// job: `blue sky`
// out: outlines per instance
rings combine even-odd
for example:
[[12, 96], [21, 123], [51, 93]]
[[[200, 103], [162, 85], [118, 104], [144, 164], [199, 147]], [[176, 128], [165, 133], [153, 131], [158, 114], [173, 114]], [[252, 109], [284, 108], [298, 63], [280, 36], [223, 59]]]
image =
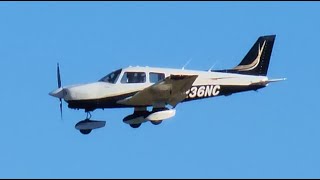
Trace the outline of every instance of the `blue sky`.
[[[2, 123], [0, 133], [0, 178], [7, 178], [320, 178], [320, 138], [319, 97], [320, 88], [318, 67], [319, 63], [320, 2], [0, 2], [0, 29], [1, 105]], [[56, 63], [60, 62], [63, 85], [96, 81], [113, 70], [132, 65], [180, 68], [191, 58], [192, 60], [185, 69], [205, 70], [215, 64], [214, 69], [230, 68], [238, 64], [259, 36], [277, 34], [268, 74], [270, 78], [287, 77], [287, 81], [272, 84], [258, 92], [249, 92], [179, 104], [177, 110], [176, 116], [158, 126], [146, 123], [136, 130], [121, 122], [123, 118], [132, 113], [132, 109], [108, 109], [94, 111], [93, 118], [107, 120], [106, 127], [93, 131], [89, 136], [84, 136], [74, 129], [74, 125], [80, 120], [85, 118], [85, 112], [69, 109], [64, 102], [64, 119], [60, 119], [58, 100], [47, 94], [57, 87], [56, 72]]]

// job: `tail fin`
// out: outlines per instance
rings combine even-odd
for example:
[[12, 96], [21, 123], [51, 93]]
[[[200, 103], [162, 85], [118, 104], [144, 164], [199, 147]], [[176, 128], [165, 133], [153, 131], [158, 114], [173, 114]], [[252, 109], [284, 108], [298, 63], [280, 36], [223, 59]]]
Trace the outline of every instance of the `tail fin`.
[[250, 50], [243, 59], [240, 64], [233, 68], [234, 69], [222, 70], [218, 70], [221, 72], [226, 72], [243, 74], [252, 75], [259, 75], [266, 76], [267, 74], [268, 69], [271, 55], [276, 35], [269, 35], [267, 36], [260, 36]]
[[234, 67], [233, 70], [235, 70], [241, 73], [253, 75], [263, 75], [263, 76], [267, 75], [270, 59], [276, 35], [270, 35], [268, 36], [262, 36], [258, 38], [258, 39], [247, 54], [246, 55], [238, 66]]

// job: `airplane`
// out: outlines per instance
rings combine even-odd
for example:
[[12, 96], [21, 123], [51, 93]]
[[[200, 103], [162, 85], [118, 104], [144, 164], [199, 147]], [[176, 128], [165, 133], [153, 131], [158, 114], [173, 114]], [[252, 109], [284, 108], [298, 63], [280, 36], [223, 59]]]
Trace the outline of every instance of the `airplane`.
[[[106, 121], [95, 120], [91, 120], [91, 112], [97, 109], [114, 108], [133, 108], [133, 113], [123, 118], [123, 122], [134, 128], [140, 127], [142, 123], [150, 122], [155, 125], [159, 125], [164, 120], [172, 118], [176, 112], [176, 106], [180, 103], [221, 96], [228, 96], [237, 93], [248, 91], [255, 91], [259, 89], [267, 87], [269, 83], [285, 80], [287, 78], [269, 79], [267, 75], [270, 59], [276, 35], [267, 35], [265, 36], [260, 36], [239, 64], [233, 68], [220, 70], [192, 70], [168, 68], [131, 66], [113, 71], [96, 82], [75, 85], [63, 86], [62, 88], [60, 74], [59, 63], [57, 63], [57, 72], [58, 88], [48, 94], [60, 99], [60, 111], [62, 119], [62, 99], [68, 104], [68, 108], [75, 109], [83, 109], [87, 115], [85, 119], [76, 124], [75, 128], [83, 134], [88, 134], [94, 129], [101, 128], [105, 126]], [[150, 112], [147, 108], [152, 109]]]

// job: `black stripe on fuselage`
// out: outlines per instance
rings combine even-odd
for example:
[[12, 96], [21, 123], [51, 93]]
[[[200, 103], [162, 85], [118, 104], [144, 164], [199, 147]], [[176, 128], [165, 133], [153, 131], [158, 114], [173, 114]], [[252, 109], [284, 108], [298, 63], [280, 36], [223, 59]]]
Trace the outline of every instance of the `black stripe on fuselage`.
[[89, 111], [90, 111], [101, 108], [118, 108], [133, 107], [126, 105], [118, 104], [117, 101], [121, 100], [134, 95], [134, 94], [138, 92], [130, 92], [132, 93], [128, 93], [116, 96], [108, 97], [99, 99], [87, 100], [75, 100], [67, 101], [68, 105], [69, 108], [76, 109], [85, 109]]
[[[255, 90], [266, 87], [262, 85], [237, 86], [231, 85], [202, 85], [198, 86], [192, 86], [188, 92], [188, 97], [181, 102], [184, 102], [206, 98], [220, 96], [227, 96], [236, 93], [247, 91]], [[137, 92], [133, 92], [131, 93], [123, 94], [118, 96], [108, 97], [99, 99], [89, 100], [77, 100], [67, 101], [68, 105], [69, 108], [76, 109], [84, 109], [88, 111], [92, 111], [96, 109], [113, 108], [120, 108], [137, 107], [135, 106], [118, 104], [117, 101], [124, 99], [131, 96], [135, 94]]]

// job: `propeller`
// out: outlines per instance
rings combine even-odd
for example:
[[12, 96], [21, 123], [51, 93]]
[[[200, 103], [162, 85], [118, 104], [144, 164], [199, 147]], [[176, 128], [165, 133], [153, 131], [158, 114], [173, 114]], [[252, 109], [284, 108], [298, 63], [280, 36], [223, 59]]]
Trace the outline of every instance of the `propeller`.
[[58, 84], [58, 88], [62, 87], [61, 86], [61, 80], [60, 76], [59, 63], [57, 63], [57, 76]]
[[[57, 74], [58, 88], [61, 88], [61, 79], [60, 74], [59, 63], [57, 63]], [[61, 119], [63, 119], [62, 116], [63, 118], [62, 113], [62, 100], [63, 99], [59, 98], [60, 102], [60, 111]]]

